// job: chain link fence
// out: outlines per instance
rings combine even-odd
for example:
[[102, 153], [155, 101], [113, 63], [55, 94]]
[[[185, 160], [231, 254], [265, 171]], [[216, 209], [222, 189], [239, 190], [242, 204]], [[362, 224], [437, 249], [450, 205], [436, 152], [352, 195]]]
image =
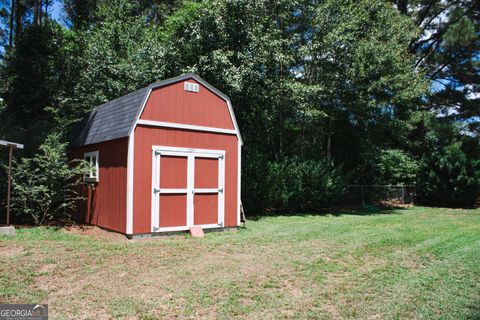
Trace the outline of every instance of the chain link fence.
[[415, 201], [415, 190], [414, 186], [402, 185], [349, 185], [342, 202], [347, 205], [360, 205], [363, 207], [371, 205], [374, 206], [396, 206], [413, 205]]

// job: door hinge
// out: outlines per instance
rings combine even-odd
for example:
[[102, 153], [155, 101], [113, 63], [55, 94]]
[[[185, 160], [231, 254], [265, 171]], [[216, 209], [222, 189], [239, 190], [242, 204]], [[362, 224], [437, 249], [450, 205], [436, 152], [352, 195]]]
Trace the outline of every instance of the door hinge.
[[154, 194], [160, 193], [160, 189], [154, 188], [153, 190]]
[[218, 191], [221, 193], [223, 193], [224, 189], [223, 188], [219, 188]]
[[154, 151], [155, 156], [160, 155], [161, 155], [161, 151], [157, 150], [155, 150], [155, 153]]
[[225, 157], [223, 155], [219, 155], [219, 159], [223, 159]]

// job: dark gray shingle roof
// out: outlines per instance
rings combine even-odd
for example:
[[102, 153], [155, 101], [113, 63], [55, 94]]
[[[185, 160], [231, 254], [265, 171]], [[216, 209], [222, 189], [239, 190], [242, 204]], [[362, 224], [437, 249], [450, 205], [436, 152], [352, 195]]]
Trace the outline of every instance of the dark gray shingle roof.
[[85, 117], [76, 127], [73, 131], [70, 141], [70, 147], [78, 147], [129, 136], [128, 135], [150, 87], [145, 87], [105, 103], [97, 107], [85, 116]]

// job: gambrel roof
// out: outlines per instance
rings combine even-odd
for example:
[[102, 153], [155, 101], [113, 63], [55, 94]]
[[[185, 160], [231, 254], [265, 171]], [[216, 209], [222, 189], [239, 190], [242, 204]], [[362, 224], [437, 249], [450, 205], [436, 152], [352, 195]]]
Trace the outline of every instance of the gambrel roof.
[[195, 74], [191, 73], [161, 81], [122, 96], [98, 106], [85, 116], [83, 120], [76, 126], [72, 133], [70, 141], [70, 147], [74, 148], [112, 140], [127, 137], [134, 128], [142, 110], [152, 90], [164, 86], [181, 81], [191, 79], [195, 80], [226, 101], [240, 142], [242, 141], [238, 128], [229, 97], [222, 93]]

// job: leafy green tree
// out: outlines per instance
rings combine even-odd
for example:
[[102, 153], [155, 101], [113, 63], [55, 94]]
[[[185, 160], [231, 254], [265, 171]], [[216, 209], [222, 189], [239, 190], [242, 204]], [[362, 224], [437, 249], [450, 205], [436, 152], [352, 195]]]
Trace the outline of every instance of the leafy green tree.
[[72, 111], [70, 115], [73, 120], [79, 120], [85, 111], [90, 111], [93, 107], [112, 99], [164, 78], [165, 65], [163, 61], [165, 50], [160, 41], [159, 34], [154, 26], [148, 23], [144, 16], [131, 15], [135, 8], [129, 1], [119, 0], [99, 3], [96, 15], [97, 22], [96, 27], [90, 31], [79, 31], [83, 39], [82, 47], [83, 53], [78, 62], [81, 67], [81, 72], [75, 87], [75, 98], [70, 103]]
[[[342, 172], [353, 172], [350, 183], [409, 183], [416, 179], [426, 190], [422, 197], [428, 202], [434, 190], [441, 190], [444, 177], [458, 173], [457, 180], [451, 179], [446, 190], [457, 189], [443, 204], [461, 203], [475, 188], [474, 179], [467, 183], [459, 178], [465, 174], [475, 177], [479, 153], [478, 139], [462, 134], [460, 127], [474, 129], [478, 112], [478, 3], [472, 0], [453, 1], [395, 0], [398, 10], [390, 3], [379, 0], [298, 0], [219, 0], [197, 1], [164, 0], [144, 1], [111, 0], [63, 1], [72, 29], [62, 27], [46, 17], [38, 24], [39, 12], [33, 14], [31, 9], [43, 1], [17, 0], [11, 15], [4, 9], [3, 20], [13, 17], [14, 45], [9, 46], [0, 68], [0, 96], [5, 99], [5, 108], [1, 111], [0, 136], [28, 142], [27, 156], [32, 157], [52, 131], [62, 136], [87, 112], [97, 105], [161, 79], [187, 72], [195, 72], [231, 97], [245, 143], [243, 154], [243, 185], [244, 204], [247, 210], [261, 210], [267, 207], [280, 207], [291, 210], [314, 210], [335, 198], [333, 192], [341, 193], [344, 181]], [[321, 164], [332, 171], [332, 176], [322, 170]], [[432, 175], [425, 175], [426, 168], [431, 168]], [[438, 163], [448, 163], [441, 170]]]
[[[292, 37], [287, 36], [287, 30], [296, 18], [292, 14], [295, 5], [288, 1], [278, 1], [274, 2], [242, 0], [244, 1], [213, 1], [207, 5], [199, 5], [193, 2], [188, 2], [167, 19], [163, 33], [168, 45], [167, 61], [173, 63], [169, 73], [174, 74], [187, 71], [194, 71], [231, 96], [240, 122], [243, 127], [247, 144], [260, 146], [267, 149], [270, 154], [279, 156], [284, 151], [286, 123], [291, 107], [287, 106], [290, 93], [285, 84], [294, 77], [289, 70], [292, 59]], [[247, 132], [256, 132], [251, 135]]]
[[69, 219], [76, 205], [76, 202], [81, 199], [76, 190], [86, 170], [86, 165], [81, 162], [72, 162], [67, 159], [67, 143], [63, 142], [61, 135], [57, 133], [53, 133], [48, 136], [43, 144], [39, 147], [39, 151], [32, 158], [24, 158], [15, 165], [15, 169], [12, 178], [12, 188], [14, 196], [12, 200], [12, 211], [18, 219], [27, 219], [34, 222], [37, 225], [47, 223], [53, 220], [59, 221]]
[[427, 118], [425, 121], [425, 137], [421, 144], [422, 148], [417, 186], [418, 200], [422, 203], [437, 206], [452, 206], [456, 207], [465, 206], [472, 206], [480, 190], [480, 145], [477, 138], [462, 134], [458, 127], [440, 121], [436, 118]]
[[64, 0], [63, 2], [65, 10], [71, 24], [74, 29], [82, 29], [87, 28], [94, 23], [95, 19], [95, 15], [97, 3], [97, 0]]
[[475, 0], [445, 1], [415, 0], [398, 0], [397, 5], [401, 12], [412, 19], [421, 31], [417, 38], [412, 40], [408, 49], [416, 55], [416, 66], [424, 70], [427, 76], [432, 81], [433, 91], [423, 107], [446, 115], [453, 120], [468, 120], [469, 127], [474, 130], [478, 130], [478, 116], [480, 112], [479, 91], [480, 75], [478, 71], [479, 65], [478, 55], [480, 51], [480, 3]]
[[387, 150], [382, 150], [375, 164], [376, 174], [375, 180], [376, 184], [399, 185], [397, 184], [408, 185], [412, 185], [416, 183], [419, 166], [419, 162], [406, 152], [400, 149], [385, 149]]
[[[317, 86], [317, 93], [312, 96], [310, 108], [316, 109], [325, 113], [332, 124], [327, 127], [325, 141], [329, 141], [333, 135], [332, 141], [324, 144], [325, 153], [345, 162], [346, 167], [352, 170], [362, 168], [362, 162], [373, 162], [379, 150], [405, 133], [402, 124], [419, 103], [419, 98], [427, 91], [427, 84], [420, 73], [415, 72], [413, 56], [408, 54], [405, 49], [417, 33], [410, 20], [400, 16], [391, 6], [383, 2], [323, 1], [315, 8], [313, 21], [312, 40], [305, 47], [305, 84]], [[372, 181], [372, 177], [366, 177], [359, 183], [368, 183]], [[372, 172], [366, 168], [365, 172]]]
[[461, 144], [458, 142], [427, 154], [422, 158], [418, 188], [418, 195], [421, 202], [431, 205], [438, 206], [450, 206], [459, 207], [466, 206], [468, 207], [473, 206], [475, 200], [480, 190], [480, 164], [479, 160], [468, 159], [467, 155], [461, 150]]
[[48, 111], [58, 109], [62, 94], [69, 92], [74, 78], [67, 62], [68, 49], [71, 38], [67, 35], [70, 33], [54, 22], [50, 22], [43, 26], [28, 26], [17, 40], [14, 49], [9, 51], [0, 70], [2, 84], [1, 89], [1, 95], [4, 100], [6, 107], [2, 113], [2, 118], [8, 126], [0, 126], [0, 136], [7, 136], [11, 139], [15, 139], [19, 141], [28, 141], [26, 148], [27, 155], [32, 154], [41, 143], [52, 128], [52, 114]]
[[[361, 165], [373, 161], [381, 149], [401, 140], [407, 133], [404, 124], [421, 101], [420, 97], [427, 91], [427, 83], [414, 67], [414, 57], [404, 49], [417, 36], [415, 27], [409, 19], [384, 2], [322, 1], [275, 1], [214, 1], [203, 3], [187, 2], [166, 20], [162, 33], [168, 47], [166, 58], [170, 75], [193, 70], [231, 96], [245, 141], [245, 158], [250, 159], [262, 159], [272, 161], [295, 156], [311, 160], [332, 159], [337, 163], [344, 163], [348, 170], [357, 169], [360, 182], [373, 182], [374, 172]], [[244, 178], [258, 186], [265, 185], [264, 176], [256, 174], [256, 165], [245, 164]], [[254, 194], [245, 202], [259, 203]]]

